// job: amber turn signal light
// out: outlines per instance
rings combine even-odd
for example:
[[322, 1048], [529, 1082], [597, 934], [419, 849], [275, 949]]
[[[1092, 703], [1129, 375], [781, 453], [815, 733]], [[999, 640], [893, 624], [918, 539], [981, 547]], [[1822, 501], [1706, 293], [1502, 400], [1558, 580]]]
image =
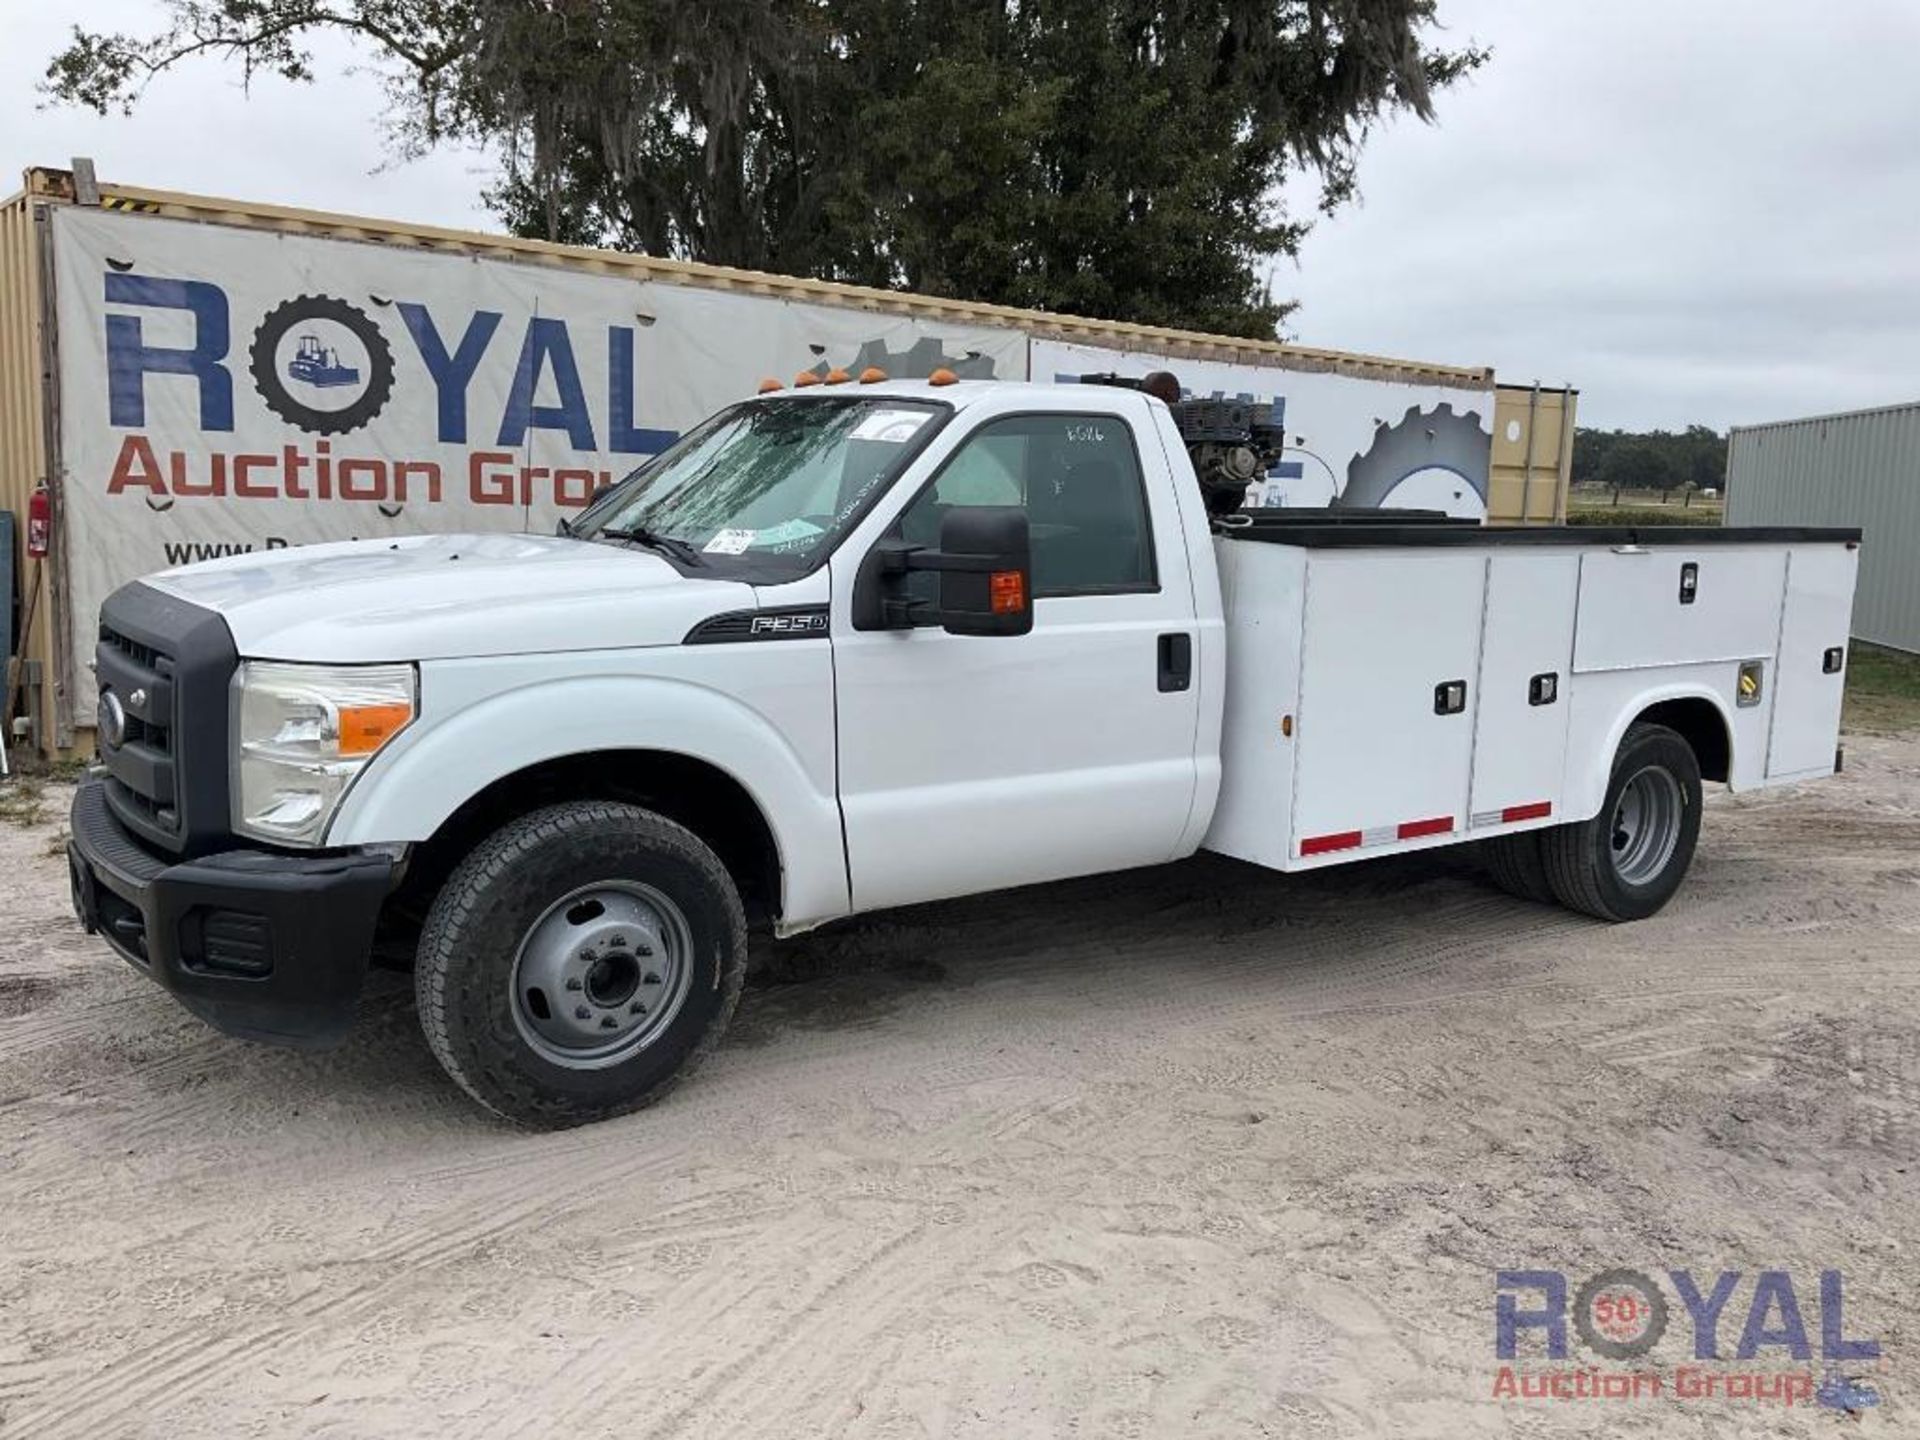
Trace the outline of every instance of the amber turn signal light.
[[859, 377], [860, 384], [870, 384], [882, 382], [888, 379], [886, 372], [877, 366], [869, 366], [862, 371]]
[[945, 386], [957, 383], [958, 377], [952, 370], [944, 367], [933, 369], [928, 378], [928, 383], [933, 386]]
[[361, 706], [343, 706], [339, 711], [339, 727], [338, 748], [342, 756], [370, 755], [374, 753], [412, 720], [412, 707], [406, 704], [373, 704]]
[[768, 377], [761, 380], [758, 387], [758, 393], [762, 395], [778, 391], [783, 388], [780, 382], [776, 378]]
[[989, 589], [991, 609], [994, 614], [1020, 613], [1027, 608], [1025, 577], [1020, 570], [990, 572]]
[[796, 388], [802, 388], [822, 384], [822, 377], [811, 371], [804, 371], [797, 374], [793, 383]]

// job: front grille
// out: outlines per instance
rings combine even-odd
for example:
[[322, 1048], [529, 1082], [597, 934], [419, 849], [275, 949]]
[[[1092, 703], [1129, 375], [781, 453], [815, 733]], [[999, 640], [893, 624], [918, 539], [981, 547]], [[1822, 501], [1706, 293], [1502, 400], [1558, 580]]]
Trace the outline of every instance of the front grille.
[[101, 695], [97, 748], [108, 773], [107, 799], [116, 816], [142, 841], [177, 854], [197, 853], [227, 842], [227, 692], [237, 660], [228, 627], [219, 615], [137, 582], [114, 593], [102, 607], [95, 656], [96, 679]]
[[149, 669], [156, 668], [156, 663], [163, 658], [155, 648], [116, 631], [103, 624], [100, 631], [100, 640], [129, 657], [134, 663]]
[[[178, 832], [180, 820], [172, 742], [175, 667], [172, 656], [162, 649], [103, 623], [100, 628], [95, 670], [102, 697], [101, 748], [110, 773], [110, 790], [124, 813], [132, 812], [148, 825], [170, 834]], [[107, 734], [108, 696], [114, 703], [117, 739]]]
[[[123, 635], [103, 625], [100, 631], [100, 643], [125, 656], [131, 664], [170, 680], [173, 674], [173, 659], [152, 646]], [[171, 738], [172, 734], [171, 716], [145, 718], [130, 714], [127, 723], [127, 740], [144, 744], [162, 754], [172, 754]]]

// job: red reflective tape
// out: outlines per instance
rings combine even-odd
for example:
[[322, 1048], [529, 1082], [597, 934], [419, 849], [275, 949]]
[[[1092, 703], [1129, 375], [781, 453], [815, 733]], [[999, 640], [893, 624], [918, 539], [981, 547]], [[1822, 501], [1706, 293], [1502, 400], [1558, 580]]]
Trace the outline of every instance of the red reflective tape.
[[1320, 854], [1361, 847], [1363, 841], [1363, 832], [1356, 830], [1302, 839], [1301, 846], [1301, 856]]
[[1405, 840], [1438, 834], [1451, 833], [1455, 828], [1453, 816], [1446, 816], [1401, 823], [1397, 828], [1397, 835], [1400, 840]]
[[1510, 823], [1547, 817], [1552, 814], [1552, 802], [1542, 801], [1507, 807], [1501, 813], [1501, 823]]

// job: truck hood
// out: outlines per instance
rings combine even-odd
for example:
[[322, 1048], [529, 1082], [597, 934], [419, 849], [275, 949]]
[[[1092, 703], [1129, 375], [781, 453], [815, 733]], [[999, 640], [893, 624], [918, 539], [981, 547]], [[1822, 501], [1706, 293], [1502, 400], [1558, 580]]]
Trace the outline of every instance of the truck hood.
[[470, 534], [409, 537], [315, 545], [229, 557], [160, 572], [141, 582], [224, 616], [242, 657], [345, 663], [434, 659], [575, 649], [608, 649], [679, 643], [693, 626], [712, 615], [754, 607], [753, 587], [737, 581], [687, 579], [661, 557], [638, 549], [556, 537]]

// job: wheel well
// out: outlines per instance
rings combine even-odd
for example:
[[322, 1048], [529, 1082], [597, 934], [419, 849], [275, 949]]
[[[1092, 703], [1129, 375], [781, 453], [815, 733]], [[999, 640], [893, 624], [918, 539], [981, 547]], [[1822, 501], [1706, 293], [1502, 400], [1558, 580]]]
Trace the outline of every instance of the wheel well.
[[686, 827], [713, 849], [739, 888], [749, 924], [768, 924], [780, 914], [781, 866], [772, 831], [756, 802], [738, 781], [715, 765], [683, 755], [656, 751], [602, 751], [556, 758], [500, 778], [465, 802], [429, 838], [413, 849], [405, 879], [389, 900], [381, 927], [389, 956], [402, 948], [407, 954], [430, 905], [452, 870], [480, 841], [512, 819], [546, 805], [581, 799], [616, 800], [641, 805]]
[[1731, 739], [1723, 715], [1711, 701], [1696, 696], [1663, 701], [1650, 707], [1636, 717], [1636, 722], [1662, 725], [1678, 733], [1693, 750], [1704, 780], [1728, 782], [1731, 771]]

